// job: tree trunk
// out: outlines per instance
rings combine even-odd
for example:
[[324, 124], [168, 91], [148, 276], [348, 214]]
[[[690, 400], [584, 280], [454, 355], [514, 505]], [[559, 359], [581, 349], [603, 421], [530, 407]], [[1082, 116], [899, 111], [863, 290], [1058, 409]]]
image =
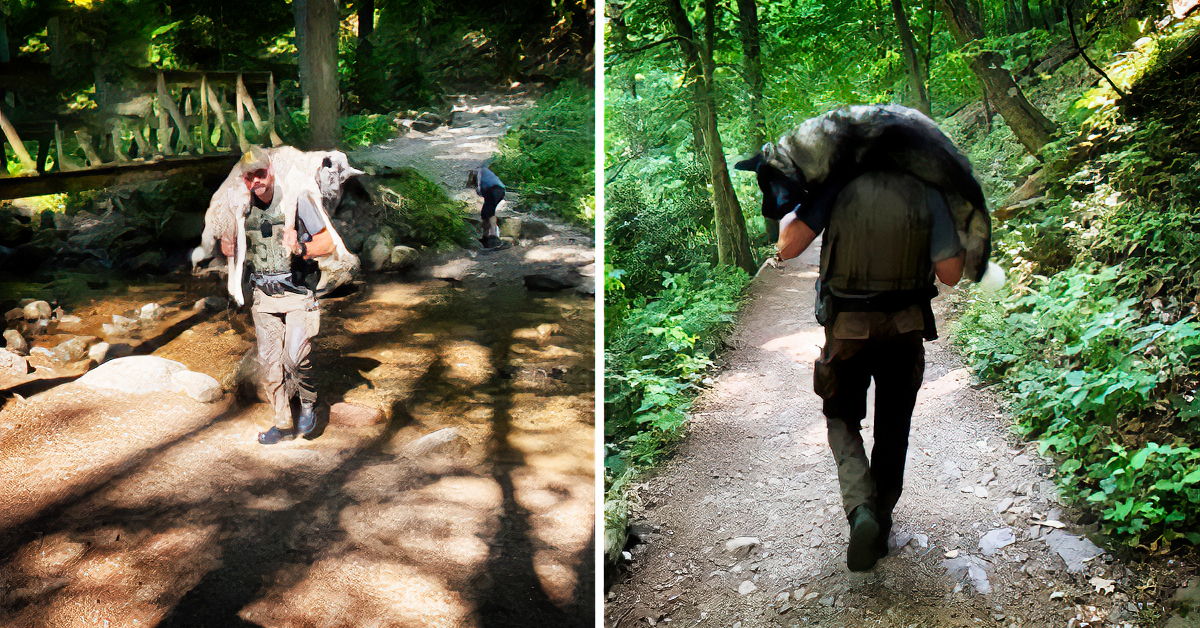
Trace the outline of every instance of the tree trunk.
[[667, 0], [666, 7], [677, 33], [681, 38], [680, 44], [683, 53], [687, 79], [693, 87], [694, 112], [691, 118], [695, 156], [698, 162], [708, 165], [708, 159], [705, 144], [705, 122], [703, 90], [703, 72], [700, 66], [700, 62], [694, 30], [679, 0]]
[[292, 0], [293, 13], [296, 24], [295, 44], [297, 49], [297, 59], [298, 81], [303, 100], [299, 108], [306, 113], [309, 109], [308, 97], [306, 92], [310, 74], [309, 67], [309, 58], [306, 53], [307, 25], [307, 0]]
[[734, 190], [724, 154], [718, 126], [718, 119], [714, 94], [715, 88], [714, 76], [715, 66], [715, 0], [705, 0], [705, 32], [706, 44], [703, 49], [705, 110], [707, 115], [707, 131], [706, 144], [708, 149], [716, 209], [715, 224], [718, 240], [719, 263], [725, 265], [735, 265], [753, 274], [756, 268], [749, 244], [749, 240], [744, 217]]
[[1023, 32], [1031, 30], [1033, 27], [1033, 20], [1030, 5], [1030, 0], [1017, 0], [1021, 15], [1022, 29]]
[[756, 0], [737, 0], [739, 11], [739, 31], [741, 36], [743, 51], [743, 70], [749, 93], [748, 122], [748, 150], [756, 150], [764, 144], [766, 135], [765, 123], [762, 109], [763, 91], [763, 80], [760, 56], [761, 52]]
[[917, 45], [908, 21], [902, 0], [891, 0], [891, 4], [902, 45], [906, 67], [908, 71], [909, 83], [912, 90], [914, 107], [927, 115], [931, 115], [931, 105], [926, 86], [927, 82], [925, 70], [918, 55]]
[[376, 104], [377, 87], [378, 83], [375, 79], [375, 63], [373, 57], [373, 46], [370, 37], [374, 29], [374, 18], [375, 0], [359, 0], [356, 7], [358, 22], [358, 38], [356, 50], [355, 66], [356, 90], [358, 94], [360, 107], [369, 110]]
[[334, 149], [339, 139], [339, 100], [337, 66], [337, 30], [339, 22], [339, 13], [334, 0], [307, 0], [305, 52], [308, 59], [309, 83], [304, 89], [310, 100], [310, 125], [312, 133], [311, 149]]
[[715, 63], [713, 55], [715, 24], [715, 0], [705, 0], [706, 45], [703, 50], [697, 45], [693, 28], [679, 0], [668, 0], [667, 7], [678, 34], [683, 39], [681, 43], [688, 69], [689, 80], [694, 81], [695, 105], [704, 135], [703, 143], [707, 150], [707, 159], [712, 182], [714, 201], [714, 228], [717, 236], [718, 262], [723, 265], [737, 265], [752, 274], [755, 270], [744, 219], [729, 174], [719, 133], [714, 91], [713, 74]]
[[[982, 83], [985, 95], [996, 108], [1022, 144], [1035, 156], [1049, 140], [1058, 128], [1028, 101], [1010, 73], [1003, 68], [1004, 58], [999, 53], [986, 52], [977, 56], [969, 62], [969, 66]], [[983, 37], [983, 31], [968, 10], [963, 0], [940, 0], [943, 13], [956, 40], [960, 46]]]

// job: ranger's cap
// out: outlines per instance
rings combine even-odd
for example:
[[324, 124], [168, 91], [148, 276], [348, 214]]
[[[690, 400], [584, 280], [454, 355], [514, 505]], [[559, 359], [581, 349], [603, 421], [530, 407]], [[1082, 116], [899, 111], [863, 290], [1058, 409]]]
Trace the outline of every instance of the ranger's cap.
[[242, 173], [247, 173], [266, 168], [270, 165], [270, 157], [266, 150], [259, 146], [255, 145], [251, 145], [248, 150], [243, 153], [238, 163]]

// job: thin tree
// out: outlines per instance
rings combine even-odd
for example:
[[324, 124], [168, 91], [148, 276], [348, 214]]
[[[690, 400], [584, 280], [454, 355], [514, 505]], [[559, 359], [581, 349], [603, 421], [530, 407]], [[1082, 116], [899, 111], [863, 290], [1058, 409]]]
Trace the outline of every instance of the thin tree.
[[[1028, 101], [1008, 70], [1004, 69], [1004, 57], [995, 51], [984, 51], [974, 56], [969, 63], [969, 67], [982, 83], [985, 96], [998, 111], [1019, 140], [1035, 156], [1057, 130], [1057, 126]], [[939, 0], [943, 14], [958, 44], [963, 46], [984, 37], [983, 31], [963, 0]]]
[[927, 115], [931, 115], [931, 106], [930, 99], [927, 89], [927, 72], [918, 53], [918, 47], [911, 29], [902, 0], [891, 0], [891, 5], [900, 37], [911, 90], [913, 95], [913, 101], [914, 107]]
[[679, 0], [667, 0], [666, 6], [676, 30], [684, 56], [688, 79], [692, 83], [694, 104], [706, 151], [714, 198], [714, 227], [717, 235], [718, 263], [725, 265], [735, 265], [753, 273], [755, 268], [743, 215], [731, 181], [724, 155], [718, 127], [713, 78], [715, 63], [713, 52], [715, 41], [715, 0], [705, 0], [705, 43], [702, 47], [696, 39], [694, 29]]
[[356, 8], [358, 24], [358, 36], [355, 61], [355, 67], [356, 89], [361, 107], [369, 110], [376, 102], [376, 89], [377, 83], [374, 79], [375, 63], [373, 56], [373, 44], [370, 39], [374, 29], [374, 20], [375, 4], [374, 0], [358, 0]]

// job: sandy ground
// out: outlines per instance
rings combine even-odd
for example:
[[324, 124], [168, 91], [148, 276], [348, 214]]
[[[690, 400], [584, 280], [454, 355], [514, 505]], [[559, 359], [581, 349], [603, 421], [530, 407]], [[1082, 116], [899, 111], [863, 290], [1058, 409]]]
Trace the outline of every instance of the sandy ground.
[[[1008, 432], [1003, 411], [989, 391], [974, 387], [942, 324], [942, 339], [926, 343], [926, 373], [913, 420], [903, 496], [896, 510], [890, 555], [868, 573], [850, 573], [845, 566], [846, 523], [820, 403], [812, 388], [812, 364], [825, 340], [813, 317], [813, 287], [819, 256], [816, 247], [779, 269], [764, 268], [756, 280], [720, 375], [695, 405], [690, 436], [661, 471], [639, 488], [640, 510], [632, 530], [644, 543], [629, 546], [628, 561], [606, 595], [606, 626], [624, 628], [661, 624], [727, 628], [815, 626], [867, 627], [984, 626], [1022, 627], [1145, 626], [1156, 624], [1160, 614], [1138, 602], [1154, 600], [1154, 578], [1092, 545], [1083, 535], [1094, 530], [1058, 502], [1052, 464]], [[871, 448], [869, 407], [864, 433]], [[1003, 547], [985, 547], [991, 539]]]
[[[322, 401], [316, 438], [263, 447], [254, 438], [272, 421], [266, 404], [229, 392], [215, 404], [201, 404], [179, 394], [133, 395], [68, 383], [23, 400], [13, 398], [0, 415], [0, 626], [582, 626], [594, 624], [594, 301], [574, 291], [528, 293], [520, 280], [525, 268], [579, 268], [594, 262], [590, 238], [555, 224], [553, 236], [492, 254], [463, 251], [435, 260], [462, 266], [453, 282], [422, 275], [372, 277], [352, 296], [324, 301], [320, 334], [314, 344], [315, 379]], [[155, 352], [229, 384], [254, 336], [247, 311], [202, 321]], [[462, 144], [392, 142], [396, 166], [457, 161]], [[377, 411], [382, 420], [360, 427], [330, 420], [328, 406], [340, 401]], [[466, 178], [444, 167], [426, 176]], [[490, 146], [505, 127], [490, 125]]]

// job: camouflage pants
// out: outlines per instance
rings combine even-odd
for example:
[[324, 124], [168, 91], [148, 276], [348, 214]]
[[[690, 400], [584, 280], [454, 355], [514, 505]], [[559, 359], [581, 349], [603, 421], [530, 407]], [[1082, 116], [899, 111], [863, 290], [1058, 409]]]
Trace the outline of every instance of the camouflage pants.
[[266, 397], [274, 409], [275, 426], [285, 431], [294, 427], [290, 401], [294, 395], [307, 404], [316, 403], [316, 393], [309, 379], [311, 368], [309, 357], [311, 340], [319, 332], [320, 310], [315, 296], [286, 293], [280, 296], [270, 296], [255, 288], [253, 295], [252, 317], [255, 323], [260, 380]]
[[[844, 507], [847, 517], [859, 505], [871, 505], [885, 531], [891, 524], [891, 514], [901, 494], [911, 418], [924, 370], [924, 350], [919, 311], [915, 314], [907, 310], [895, 314], [871, 313], [840, 313], [834, 325], [826, 326], [826, 344], [814, 368], [814, 389], [824, 402], [829, 441], [837, 466]], [[860, 424], [866, 413], [866, 396], [872, 378], [876, 384], [875, 403], [874, 444], [870, 459], [866, 455]]]

